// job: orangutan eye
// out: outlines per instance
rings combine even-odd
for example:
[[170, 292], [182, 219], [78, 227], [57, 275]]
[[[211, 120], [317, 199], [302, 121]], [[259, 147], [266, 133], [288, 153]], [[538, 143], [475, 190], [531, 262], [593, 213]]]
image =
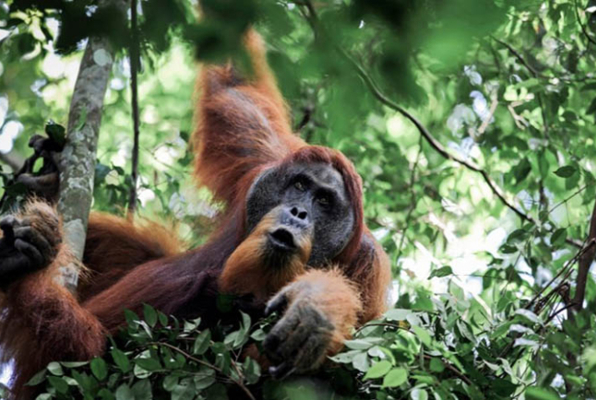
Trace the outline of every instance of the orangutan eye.
[[300, 191], [305, 191], [305, 187], [303, 183], [299, 180], [294, 183], [294, 187]]
[[317, 202], [322, 205], [325, 206], [329, 206], [331, 201], [329, 197], [325, 195], [324, 195], [317, 197]]

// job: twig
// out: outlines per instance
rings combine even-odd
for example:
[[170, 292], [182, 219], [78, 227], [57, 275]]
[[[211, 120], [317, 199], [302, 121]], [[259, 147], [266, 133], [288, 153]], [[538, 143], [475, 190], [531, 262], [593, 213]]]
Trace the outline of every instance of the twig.
[[501, 189], [494, 183], [486, 171], [467, 161], [459, 158], [451, 154], [438, 142], [421, 122], [415, 117], [403, 108], [385, 96], [379, 89], [376, 84], [372, 79], [356, 61], [344, 51], [340, 49], [343, 56], [350, 61], [357, 70], [359, 74], [371, 91], [375, 98], [385, 105], [401, 114], [412, 122], [430, 146], [444, 158], [455, 162], [481, 175], [491, 190], [500, 200], [503, 204], [514, 212], [523, 220], [527, 222], [538, 223], [534, 219], [527, 215], [517, 208], [506, 199], [502, 193]]
[[596, 45], [596, 39], [593, 38], [587, 30], [585, 26], [582, 22], [579, 13], [578, 9], [579, 7], [577, 0], [575, 0], [575, 12], [577, 21], [579, 24], [582, 32], [589, 42]]
[[[175, 346], [165, 342], [151, 342], [148, 344], [152, 345], [163, 346], [168, 348], [179, 353], [188, 359], [212, 369], [215, 371], [223, 374], [223, 372], [220, 368], [205, 361], [199, 359], [191, 355], [179, 348]], [[252, 400], [256, 400], [256, 399], [247, 387], [243, 384], [241, 380], [236, 380], [229, 376], [230, 380], [240, 387], [244, 391], [248, 398]]]
[[416, 179], [416, 173], [422, 151], [422, 135], [419, 141], [419, 149], [417, 154], [416, 159], [411, 171], [409, 188], [411, 192], [410, 206], [405, 220], [405, 226], [403, 230], [402, 236], [398, 247], [395, 265], [398, 265], [400, 259], [402, 254], [402, 251], [406, 236], [406, 234], [409, 228], [411, 220], [411, 217], [416, 207], [416, 194], [414, 190], [414, 186]]
[[582, 310], [585, 296], [585, 291], [590, 267], [596, 255], [596, 246], [593, 245], [596, 243], [596, 201], [595, 203], [591, 218], [589, 232], [587, 242], [590, 248], [581, 255], [579, 259], [579, 264], [576, 285], [576, 289], [575, 296], [573, 300], [574, 306], [573, 310], [578, 312]]
[[[336, 47], [337, 51], [353, 65], [375, 98], [383, 104], [399, 113], [412, 122], [417, 129], [427, 142], [434, 149], [444, 158], [455, 162], [481, 175], [483, 179], [492, 191], [506, 207], [513, 211], [523, 221], [538, 225], [538, 221], [523, 212], [507, 200], [501, 190], [497, 185], [490, 177], [486, 171], [475, 165], [465, 160], [459, 158], [451, 154], [437, 141], [423, 124], [415, 117], [384, 94], [378, 87], [374, 81], [358, 62], [357, 62], [344, 50], [340, 47]], [[306, 4], [310, 12], [310, 16], [304, 14], [315, 33], [317, 32], [317, 28], [316, 24], [317, 20], [313, 7], [310, 1], [306, 0]], [[582, 248], [581, 244], [572, 239], [566, 238], [565, 242], [575, 247]], [[501, 43], [497, 38], [496, 40]]]
[[535, 77], [546, 77], [538, 71], [527, 62], [520, 53], [507, 43], [493, 36], [491, 36], [492, 39], [506, 48], [513, 56], [519, 60], [528, 71]]
[[556, 311], [546, 320], [544, 325], [546, 326], [558, 315], [562, 312], [568, 309], [569, 309], [575, 305], [573, 302], [569, 302], [571, 303], [567, 304]]
[[511, 114], [518, 129], [523, 130], [525, 130], [528, 124], [528, 122], [521, 116], [516, 113], [514, 108], [513, 103], [509, 105], [508, 104], [507, 108], [510, 113]]
[[134, 140], [132, 154], [131, 181], [128, 208], [128, 217], [132, 220], [136, 208], [137, 198], [137, 192], [136, 188], [138, 180], [139, 139], [140, 131], [138, 96], [138, 73], [140, 57], [139, 38], [137, 22], [137, 0], [131, 0], [131, 40], [129, 52], [131, 69], [131, 102], [133, 125], [133, 134]]
[[525, 307], [527, 309], [531, 309], [534, 304], [541, 296], [548, 287], [557, 279], [562, 275], [566, 273], [576, 260], [580, 258], [583, 254], [593, 247], [596, 243], [592, 241], [591, 243], [587, 243], [585, 247], [583, 246], [561, 269], [548, 283], [543, 286], [541, 290], [537, 293]]
[[495, 112], [498, 105], [498, 101], [496, 97], [496, 95], [493, 95], [492, 101], [490, 106], [488, 115], [486, 117], [479, 128], [478, 127], [477, 133], [478, 135], [482, 135], [485, 131], [490, 123], [490, 122], [493, 117]]
[[552, 207], [548, 212], [549, 214], [551, 213], [557, 208], [563, 204], [567, 203], [569, 200], [585, 190], [588, 186], [589, 185], [585, 185], [583, 186], [575, 192]]
[[354, 336], [358, 335], [364, 329], [368, 327], [375, 326], [391, 327], [399, 330], [403, 330], [409, 333], [410, 333], [414, 334], [408, 329], [397, 324], [388, 323], [380, 322], [376, 322], [372, 323], [368, 323], [362, 326], [358, 329], [355, 331]]
[[[456, 368], [450, 363], [445, 361], [449, 361], [448, 360], [444, 360], [443, 364], [444, 363], [445, 367], [456, 375], [459, 379], [463, 380], [466, 384], [471, 385], [473, 385], [473, 382], [466, 376]], [[425, 354], [424, 357], [425, 359], [430, 360], [437, 357], [430, 356]]]

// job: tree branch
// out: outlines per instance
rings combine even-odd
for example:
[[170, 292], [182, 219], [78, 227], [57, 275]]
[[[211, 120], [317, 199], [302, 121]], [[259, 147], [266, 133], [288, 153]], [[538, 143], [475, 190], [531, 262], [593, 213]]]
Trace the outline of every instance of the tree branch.
[[576, 292], [573, 301], [574, 307], [573, 309], [578, 312], [582, 310], [585, 296], [585, 291], [590, 267], [596, 255], [596, 246], [593, 244], [596, 243], [596, 201], [592, 213], [588, 237], [586, 244], [589, 248], [580, 256], [576, 286]]
[[[353, 65], [357, 72], [376, 99], [386, 106], [396, 111], [412, 122], [419, 132], [430, 146], [444, 158], [457, 163], [476, 173], [480, 174], [485, 182], [491, 190], [505, 206], [511, 210], [523, 221], [538, 225], [538, 221], [526, 214], [506, 199], [500, 187], [492, 180], [487, 172], [474, 164], [450, 154], [443, 146], [428, 130], [419, 120], [402, 107], [392, 100], [387, 97], [379, 88], [376, 83], [360, 64], [355, 60], [344, 50], [337, 45], [336, 50]], [[314, 8], [309, 0], [305, 0], [305, 4], [309, 12], [305, 17], [315, 33], [318, 31], [318, 19]], [[566, 242], [571, 245], [581, 249], [582, 244], [567, 237]], [[510, 51], [514, 51], [520, 58], [522, 56], [507, 45]], [[532, 68], [523, 61], [528, 68], [536, 73]], [[505, 43], [495, 39], [500, 43], [506, 45]]]
[[582, 32], [587, 39], [589, 43], [596, 45], [596, 39], [594, 39], [588, 31], [586, 27], [582, 22], [578, 11], [579, 5], [577, 0], [575, 0], [575, 12], [577, 21], [580, 26]]
[[138, 166], [139, 152], [139, 143], [140, 127], [139, 116], [138, 93], [138, 74], [140, 57], [139, 44], [139, 38], [137, 22], [137, 0], [131, 0], [131, 41], [129, 53], [131, 69], [131, 103], [133, 122], [133, 133], [134, 139], [132, 155], [131, 180], [128, 208], [128, 214], [129, 218], [133, 218], [136, 207], [137, 199]]
[[424, 125], [415, 117], [403, 108], [385, 96], [379, 89], [376, 84], [364, 69], [344, 51], [340, 50], [344, 57], [350, 61], [354, 66], [375, 98], [388, 107], [398, 112], [411, 121], [430, 146], [444, 158], [455, 162], [475, 172], [480, 174], [491, 190], [500, 200], [504, 205], [510, 209], [524, 221], [536, 224], [535, 220], [521, 211], [507, 200], [498, 186], [490, 177], [487, 172], [475, 165], [465, 160], [459, 158], [449, 153], [432, 135]]
[[[90, 37], [88, 41], [80, 66], [71, 101], [67, 129], [67, 142], [59, 160], [60, 178], [60, 197], [58, 209], [62, 216], [64, 228], [64, 239], [77, 259], [81, 260], [83, 255], [89, 213], [93, 196], [93, 191], [97, 143], [101, 120], [103, 104], [114, 56], [113, 52], [106, 37]], [[72, 291], [76, 290], [79, 268], [75, 264], [63, 265], [63, 284]], [[126, 2], [122, 0], [104, 0], [99, 6], [113, 4], [124, 13], [126, 9]]]

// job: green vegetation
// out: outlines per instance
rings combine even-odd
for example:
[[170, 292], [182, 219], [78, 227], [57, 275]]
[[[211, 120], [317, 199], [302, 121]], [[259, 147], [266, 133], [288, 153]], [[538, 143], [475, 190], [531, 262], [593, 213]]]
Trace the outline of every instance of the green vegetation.
[[[209, 193], [195, 187], [190, 175], [192, 155], [187, 143], [192, 126], [193, 59], [216, 60], [238, 53], [241, 31], [254, 22], [270, 46], [270, 61], [293, 112], [296, 131], [310, 142], [340, 149], [354, 162], [364, 180], [366, 221], [392, 258], [395, 308], [355, 333], [343, 352], [333, 357], [336, 367], [326, 368], [316, 386], [310, 381], [273, 382], [254, 362], [239, 359], [243, 348], [262, 339], [269, 321], [252, 321], [238, 314], [238, 326], [202, 331], [192, 322], [177, 321], [146, 307], [143, 319], [129, 315], [129, 327], [104, 357], [84, 364], [54, 363], [34, 379], [49, 389], [41, 398], [69, 398], [81, 392], [85, 398], [124, 399], [173, 398], [238, 398], [242, 393], [271, 398], [313, 398], [311, 392], [355, 398], [393, 399], [514, 398], [527, 399], [596, 398], [596, 283], [590, 269], [596, 246], [595, 186], [596, 156], [596, 0], [332, 0], [296, 2], [265, 0], [205, 1], [209, 17], [197, 24], [192, 4], [185, 0], [140, 0], [141, 71], [139, 77], [140, 114], [139, 213], [143, 218], [178, 221], [179, 234], [193, 246], [203, 242], [216, 207], [209, 205]], [[98, 148], [93, 209], [125, 214], [131, 184], [130, 157], [133, 142], [129, 84], [130, 70], [125, 48], [130, 44], [128, 23], [107, 12], [95, 13], [94, 1], [0, 0], [0, 159], [13, 162], [29, 155], [27, 143], [31, 134], [42, 131], [49, 118], [66, 127], [69, 102], [81, 55], [81, 40], [91, 34], [108, 33], [118, 50], [105, 103]], [[2, 164], [5, 183], [12, 169]]]

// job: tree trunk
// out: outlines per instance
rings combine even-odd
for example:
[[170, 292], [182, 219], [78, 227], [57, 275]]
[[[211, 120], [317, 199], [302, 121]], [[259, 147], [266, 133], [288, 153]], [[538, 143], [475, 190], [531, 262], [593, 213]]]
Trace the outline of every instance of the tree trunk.
[[[80, 67], [71, 102], [68, 123], [66, 145], [60, 156], [59, 162], [60, 176], [60, 197], [58, 209], [63, 218], [64, 238], [78, 260], [82, 259], [84, 249], [88, 220], [93, 194], [94, 179], [97, 143], [105, 94], [110, 76], [114, 55], [107, 38], [94, 37], [89, 39]], [[63, 267], [63, 284], [72, 291], [76, 290], [79, 269], [77, 265], [70, 264]], [[113, 2], [125, 13], [127, 2], [120, 0]]]

